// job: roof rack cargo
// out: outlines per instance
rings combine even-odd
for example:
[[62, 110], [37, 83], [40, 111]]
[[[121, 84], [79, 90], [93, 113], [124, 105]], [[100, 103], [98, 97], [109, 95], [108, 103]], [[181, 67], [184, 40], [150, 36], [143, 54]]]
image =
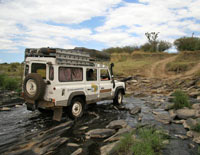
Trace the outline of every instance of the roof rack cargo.
[[110, 59], [110, 55], [106, 53], [98, 51], [93, 49], [89, 49], [81, 47], [77, 47], [73, 49], [68, 49], [54, 48], [50, 48], [46, 47], [48, 48], [27, 48], [25, 51], [25, 58], [28, 57], [51, 57], [56, 58], [56, 62], [59, 64], [63, 64], [78, 65], [89, 66], [93, 66], [95, 65], [95, 61], [109, 61]]

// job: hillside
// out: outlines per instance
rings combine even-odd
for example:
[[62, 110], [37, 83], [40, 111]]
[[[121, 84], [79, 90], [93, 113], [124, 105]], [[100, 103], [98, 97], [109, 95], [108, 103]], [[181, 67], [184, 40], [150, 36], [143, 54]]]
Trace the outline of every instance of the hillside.
[[179, 54], [159, 53], [151, 53], [143, 52], [137, 51], [139, 52], [134, 52], [130, 54], [125, 53], [117, 54], [112, 54], [111, 57], [111, 61], [115, 63], [114, 73], [118, 76], [127, 76], [131, 75], [132, 76], [139, 75], [151, 78], [176, 78], [192, 76], [198, 75], [200, 71], [200, 53], [199, 51], [189, 52], [180, 52]]

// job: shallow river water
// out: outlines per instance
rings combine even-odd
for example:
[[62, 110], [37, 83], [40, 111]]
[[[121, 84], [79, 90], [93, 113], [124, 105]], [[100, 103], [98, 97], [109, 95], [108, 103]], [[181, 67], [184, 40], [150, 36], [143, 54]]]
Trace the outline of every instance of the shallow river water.
[[[62, 143], [62, 145], [58, 145], [50, 154], [59, 154], [63, 155], [70, 154], [75, 151], [79, 148], [83, 148], [82, 154], [100, 154], [100, 147], [104, 145], [103, 139], [85, 139], [85, 133], [91, 129], [104, 128], [110, 121], [120, 119], [124, 119], [130, 126], [134, 128], [138, 123], [138, 116], [142, 117], [141, 124], [154, 124], [158, 127], [168, 130], [171, 137], [170, 142], [165, 148], [162, 152], [162, 154], [167, 155], [188, 155], [197, 154], [197, 147], [193, 148], [189, 148], [191, 143], [195, 145], [190, 139], [185, 140], [175, 137], [176, 134], [185, 135], [186, 131], [181, 124], [177, 124], [163, 125], [162, 123], [155, 121], [154, 116], [151, 110], [155, 110], [151, 103], [152, 101], [150, 97], [141, 98], [127, 97], [124, 100], [124, 106], [128, 109], [132, 108], [137, 105], [142, 108], [140, 114], [135, 116], [130, 115], [129, 111], [115, 107], [111, 103], [111, 101], [98, 103], [94, 106], [89, 107], [84, 117], [79, 120], [75, 121], [64, 131], [61, 129], [57, 130], [62, 134], [55, 133], [58, 131], [54, 129], [55, 135], [50, 132], [51, 138], [57, 135], [62, 138], [65, 138], [66, 142]], [[38, 150], [34, 151], [33, 152], [31, 147], [35, 138], [43, 132], [45, 132], [52, 128], [56, 127], [63, 123], [71, 121], [64, 115], [61, 122], [56, 122], [51, 120], [51, 116], [41, 114], [40, 112], [36, 111], [35, 112], [27, 111], [25, 105], [19, 107], [15, 107], [11, 108], [11, 111], [0, 111], [0, 154], [37, 154]], [[67, 143], [75, 143], [79, 146], [68, 146]]]

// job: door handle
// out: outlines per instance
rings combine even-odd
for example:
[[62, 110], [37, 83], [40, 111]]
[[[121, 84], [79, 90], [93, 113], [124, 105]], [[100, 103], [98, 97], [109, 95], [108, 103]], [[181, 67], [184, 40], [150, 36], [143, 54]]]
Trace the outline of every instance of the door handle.
[[104, 89], [104, 87], [101, 87], [101, 89]]
[[91, 89], [86, 89], [89, 90], [93, 90]]

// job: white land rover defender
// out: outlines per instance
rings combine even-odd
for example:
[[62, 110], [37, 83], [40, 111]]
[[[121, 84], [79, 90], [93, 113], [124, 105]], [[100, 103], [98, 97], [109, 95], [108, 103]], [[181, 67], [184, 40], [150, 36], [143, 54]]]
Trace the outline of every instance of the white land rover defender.
[[[121, 104], [125, 93], [125, 83], [114, 80], [113, 74], [112, 70], [113, 64], [111, 64], [110, 69], [104, 65], [95, 63], [94, 56], [90, 56], [95, 53], [92, 51], [87, 53], [82, 50], [78, 48], [72, 49], [46, 48], [27, 48], [25, 51], [25, 60], [23, 90], [22, 94], [26, 102], [27, 108], [29, 110], [33, 110], [37, 109], [41, 111], [45, 109], [50, 109], [54, 111], [53, 119], [59, 121], [62, 116], [63, 109], [66, 109], [68, 114], [70, 118], [74, 119], [82, 116], [86, 104], [95, 103], [99, 101], [112, 99], [114, 103]], [[99, 52], [101, 55], [103, 54]]]

